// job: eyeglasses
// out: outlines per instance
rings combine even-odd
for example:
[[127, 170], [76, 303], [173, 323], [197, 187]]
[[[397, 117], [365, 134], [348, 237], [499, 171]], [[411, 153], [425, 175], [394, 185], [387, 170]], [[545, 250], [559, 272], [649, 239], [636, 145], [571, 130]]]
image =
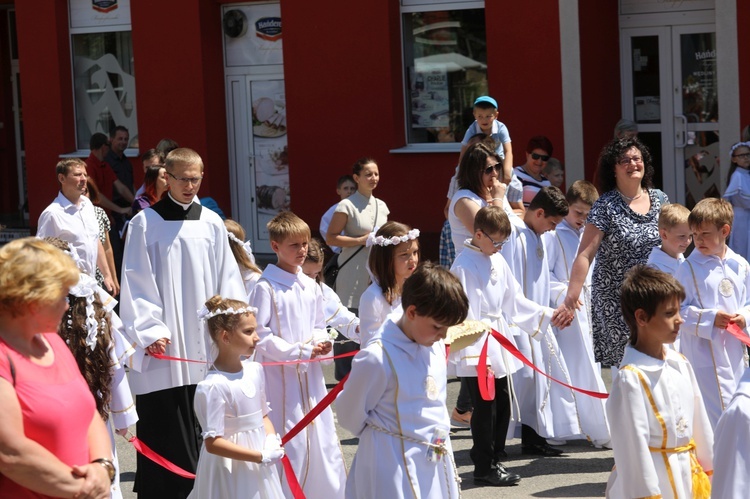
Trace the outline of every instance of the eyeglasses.
[[484, 230], [480, 230], [485, 236], [491, 242], [495, 249], [499, 250], [502, 249], [502, 248], [505, 243], [507, 239], [502, 241], [494, 241]]
[[502, 170], [502, 165], [499, 163], [494, 164], [496, 165], [489, 166], [484, 170], [484, 174], [489, 175], [494, 171], [499, 174]]
[[203, 177], [189, 178], [177, 177], [172, 174], [172, 173], [167, 171], [166, 173], [175, 180], [183, 184], [186, 184], [197, 185], [201, 182]]
[[750, 158], [750, 153], [739, 153], [741, 154], [736, 154], [731, 157], [737, 158], [748, 159]]
[[631, 163], [639, 164], [643, 162], [643, 158], [640, 156], [634, 156], [632, 157], [623, 157], [618, 160], [617, 164], [620, 165], [628, 165]]
[[543, 155], [536, 153], [531, 153], [531, 155], [532, 159], [537, 160], [541, 159], [544, 162], [548, 161], [550, 158], [550, 156], [548, 155]]

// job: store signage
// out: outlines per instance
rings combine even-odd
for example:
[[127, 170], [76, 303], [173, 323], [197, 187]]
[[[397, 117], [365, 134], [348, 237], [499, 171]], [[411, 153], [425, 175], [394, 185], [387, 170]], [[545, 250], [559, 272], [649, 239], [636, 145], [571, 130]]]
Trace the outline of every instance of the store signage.
[[117, 9], [118, 5], [118, 0], [92, 0], [92, 7], [95, 11], [103, 13], [107, 13]]
[[262, 39], [270, 41], [275, 41], [281, 39], [282, 33], [281, 17], [262, 17], [256, 21], [255, 25], [256, 29], [256, 36]]

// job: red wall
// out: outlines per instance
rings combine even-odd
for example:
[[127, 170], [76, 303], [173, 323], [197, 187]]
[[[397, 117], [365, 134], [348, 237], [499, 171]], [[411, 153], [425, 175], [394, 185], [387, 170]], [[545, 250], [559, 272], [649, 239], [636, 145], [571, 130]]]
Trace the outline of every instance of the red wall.
[[72, 97], [71, 61], [69, 43], [67, 2], [56, 0], [37, 0], [33, 2], [19, 1], [15, 2], [19, 48], [19, 68], [22, 84], [22, 99], [27, 175], [29, 179], [29, 197], [30, 225], [35, 226], [40, 213], [55, 197], [59, 188], [54, 169], [60, 154], [75, 150], [73, 102]]
[[743, 89], [745, 90], [750, 89], [750, 55], [750, 30], [747, 29], [747, 22], [750, 18], [750, 2], [737, 0], [737, 19], [738, 25], [737, 32], [737, 36], [739, 68], [739, 83], [740, 95], [737, 97], [740, 108], [740, 125], [742, 129], [750, 123], [750, 99], [741, 99]]
[[582, 101], [585, 174], [586, 180], [593, 181], [599, 154], [603, 146], [612, 139], [614, 126], [621, 117], [621, 91], [619, 45], [618, 2], [603, 2], [599, 0], [579, 0], [579, 22], [582, 90]]
[[[429, 257], [437, 247], [437, 236], [444, 220], [442, 212], [449, 180], [455, 169], [457, 154], [440, 153], [418, 154], [393, 154], [388, 151], [405, 145], [404, 108], [399, 1], [395, 0], [353, 3], [348, 0], [325, 0], [310, 2], [281, 0], [284, 23], [284, 64], [287, 100], [290, 162], [296, 166], [291, 169], [292, 208], [316, 228], [322, 213], [336, 201], [335, 182], [341, 174], [350, 173], [352, 164], [359, 157], [367, 155], [377, 158], [381, 174], [381, 183], [375, 194], [391, 207], [390, 219], [406, 222], [423, 230], [423, 249]], [[525, 144], [532, 135], [546, 133], [556, 146], [555, 154], [563, 155], [561, 78], [557, 0], [544, 0], [537, 2], [486, 2], [490, 93], [499, 99], [500, 118], [509, 128], [514, 144], [514, 155], [524, 161]], [[511, 48], [507, 44], [508, 39], [515, 39]], [[347, 19], [343, 25], [334, 19]]]
[[535, 135], [545, 135], [552, 141], [555, 157], [564, 158], [562, 95], [562, 84], [558, 0], [538, 0], [534, 1], [489, 1], [485, 2], [489, 59], [488, 64], [490, 93], [497, 98], [499, 107], [499, 119], [507, 125], [512, 139], [515, 165], [522, 165], [526, 160], [525, 153], [528, 140]]

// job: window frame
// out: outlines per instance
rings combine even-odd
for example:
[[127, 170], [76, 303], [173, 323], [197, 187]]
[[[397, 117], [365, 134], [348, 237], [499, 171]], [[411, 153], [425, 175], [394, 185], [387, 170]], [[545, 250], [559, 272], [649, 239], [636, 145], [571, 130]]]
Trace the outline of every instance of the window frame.
[[404, 141], [404, 146], [390, 150], [389, 153], [456, 153], [461, 151], [461, 142], [449, 143], [409, 143], [409, 104], [407, 96], [407, 79], [406, 62], [404, 14], [427, 12], [435, 10], [460, 10], [485, 9], [485, 0], [401, 0], [399, 16], [400, 30], [401, 64], [401, 84], [402, 102], [404, 113], [403, 125]]
[[[70, 153], [60, 155], [60, 157], [86, 157], [91, 153], [88, 148], [80, 149], [78, 145], [78, 111], [77, 107], [75, 81], [76, 77], [75, 72], [75, 58], [73, 36], [78, 35], [121, 32], [131, 32], [131, 45], [132, 43], [132, 26], [131, 22], [126, 23], [95, 26], [84, 26], [74, 27], [71, 15], [71, 4], [72, 0], [68, 0], [68, 39], [69, 45], [71, 89], [72, 93], [73, 113], [75, 145], [75, 150]], [[139, 148], [133, 148], [129, 147], [123, 153], [128, 157], [135, 157], [139, 156]], [[137, 110], [137, 99], [133, 104]], [[129, 130], [131, 137], [133, 136], [132, 130]], [[129, 3], [126, 7], [130, 8]]]

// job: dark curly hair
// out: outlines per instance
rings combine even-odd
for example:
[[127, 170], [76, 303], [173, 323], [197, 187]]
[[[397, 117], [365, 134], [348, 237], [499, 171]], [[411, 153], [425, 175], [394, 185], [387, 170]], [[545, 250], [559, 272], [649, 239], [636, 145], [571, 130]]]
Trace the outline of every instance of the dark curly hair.
[[110, 390], [113, 374], [110, 353], [113, 343], [109, 316], [98, 297], [94, 299], [93, 304], [98, 328], [95, 347], [93, 351], [86, 345], [87, 331], [86, 321], [87, 315], [86, 307], [87, 303], [85, 297], [78, 297], [68, 294], [69, 307], [58, 328], [58, 333], [66, 343], [75, 358], [80, 371], [87, 383], [96, 403], [97, 410], [104, 420], [108, 421], [111, 398]]
[[648, 147], [640, 141], [637, 137], [620, 139], [614, 137], [601, 151], [598, 162], [598, 173], [600, 192], [603, 193], [616, 189], [615, 169], [618, 162], [624, 153], [632, 148], [638, 149], [642, 156], [644, 165], [644, 175], [641, 184], [643, 188], [649, 189], [653, 187], [653, 183], [654, 169], [652, 163], [652, 158]]

